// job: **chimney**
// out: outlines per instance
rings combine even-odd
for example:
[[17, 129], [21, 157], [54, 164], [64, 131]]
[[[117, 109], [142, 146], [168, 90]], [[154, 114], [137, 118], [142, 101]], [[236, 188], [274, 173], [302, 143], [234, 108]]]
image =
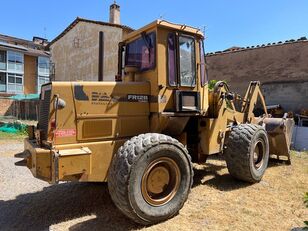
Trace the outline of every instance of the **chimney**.
[[115, 24], [121, 24], [120, 21], [120, 7], [117, 3], [116, 5], [116, 1], [114, 1], [114, 2], [110, 7], [110, 11], [109, 22]]

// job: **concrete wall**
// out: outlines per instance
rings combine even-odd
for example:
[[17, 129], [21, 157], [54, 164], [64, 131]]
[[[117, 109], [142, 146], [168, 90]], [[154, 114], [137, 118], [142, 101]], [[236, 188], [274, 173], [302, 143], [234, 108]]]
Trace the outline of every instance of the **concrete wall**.
[[273, 105], [278, 104], [282, 105], [283, 109], [286, 111], [292, 111], [296, 113], [300, 113], [301, 109], [308, 109], [308, 79], [307, 81], [285, 82], [267, 83], [262, 85], [263, 94], [264, 94], [267, 105]]
[[75, 80], [94, 81], [98, 81], [99, 43], [99, 32], [103, 30], [104, 34], [104, 80], [113, 80], [117, 72], [117, 66], [118, 44], [122, 39], [122, 29], [117, 27], [107, 26], [91, 23], [81, 21], [76, 25], [61, 38], [53, 44], [51, 46], [51, 59], [54, 64], [55, 62], [55, 81], [70, 81]]
[[221, 53], [207, 56], [208, 69], [209, 79], [226, 80], [231, 85], [231, 89], [243, 95], [248, 85], [250, 80], [258, 80], [262, 83], [277, 81], [302, 80], [308, 80], [308, 40], [296, 42], [273, 45], [251, 49], [246, 49], [238, 51]]

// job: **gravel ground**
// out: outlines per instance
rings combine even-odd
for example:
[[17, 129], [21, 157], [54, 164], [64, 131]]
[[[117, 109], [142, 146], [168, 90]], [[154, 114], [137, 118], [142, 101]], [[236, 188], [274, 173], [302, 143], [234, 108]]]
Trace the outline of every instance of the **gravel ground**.
[[287, 166], [278, 162], [272, 163], [261, 183], [252, 185], [234, 180], [228, 173], [224, 162], [219, 159], [211, 159], [207, 165], [196, 166], [193, 188], [188, 200], [178, 216], [165, 222], [148, 227], [143, 227], [133, 223], [121, 214], [113, 204], [108, 193], [107, 183], [63, 183], [51, 186], [43, 181], [34, 178], [26, 167], [14, 166], [20, 159], [14, 158], [14, 154], [21, 152], [23, 148], [22, 140], [16, 140], [6, 141], [0, 140], [0, 230], [118, 230], [200, 230], [293, 230], [297, 227], [302, 227], [304, 219], [308, 220], [308, 213], [303, 204], [303, 198], [304, 192], [308, 191], [308, 159], [306, 154], [293, 156], [293, 166]]

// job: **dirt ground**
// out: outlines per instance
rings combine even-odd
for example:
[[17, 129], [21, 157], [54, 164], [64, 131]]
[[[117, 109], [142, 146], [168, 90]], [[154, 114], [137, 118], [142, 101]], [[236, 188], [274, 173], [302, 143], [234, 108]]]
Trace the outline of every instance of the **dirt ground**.
[[303, 221], [308, 219], [308, 209], [304, 208], [303, 199], [304, 193], [308, 191], [308, 153], [293, 153], [291, 167], [279, 161], [272, 161], [263, 179], [260, 183], [252, 185], [234, 180], [228, 173], [226, 166], [221, 157], [212, 157], [207, 164], [195, 166], [194, 184], [188, 200], [183, 208], [177, 216], [165, 222], [148, 227], [143, 227], [135, 224], [121, 214], [113, 204], [108, 193], [107, 183], [63, 183], [51, 186], [44, 182], [34, 178], [26, 167], [14, 166], [20, 159], [14, 158], [15, 154], [23, 150], [22, 139], [8, 140], [0, 139], [0, 230], [127, 230], [260, 230], [295, 230], [299, 227], [303, 227]]

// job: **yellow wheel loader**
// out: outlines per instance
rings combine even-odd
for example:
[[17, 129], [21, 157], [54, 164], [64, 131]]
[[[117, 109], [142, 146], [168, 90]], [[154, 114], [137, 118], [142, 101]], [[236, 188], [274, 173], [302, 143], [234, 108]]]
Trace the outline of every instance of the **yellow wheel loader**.
[[[119, 45], [118, 59], [118, 71], [115, 82], [53, 82], [42, 86], [40, 100], [39, 121], [37, 127], [29, 127], [29, 137], [25, 141], [25, 150], [28, 167], [35, 177], [54, 184], [60, 181], [107, 182], [111, 197], [117, 207], [128, 217], [138, 223], [149, 224], [160, 222], [176, 215], [187, 199], [193, 182], [193, 171], [192, 162], [204, 162], [209, 155], [222, 153], [225, 157], [230, 174], [240, 180], [254, 183], [260, 181], [266, 170], [270, 155], [285, 156], [290, 160], [289, 149], [293, 123], [293, 119], [286, 118], [276, 119], [268, 115], [259, 82], [251, 82], [244, 97], [231, 92], [226, 82], [218, 81], [213, 88], [209, 90], [203, 43], [203, 35], [200, 30], [186, 25], [179, 25], [162, 20], [158, 20], [129, 34]], [[257, 116], [253, 113], [258, 106], [264, 112]]]

